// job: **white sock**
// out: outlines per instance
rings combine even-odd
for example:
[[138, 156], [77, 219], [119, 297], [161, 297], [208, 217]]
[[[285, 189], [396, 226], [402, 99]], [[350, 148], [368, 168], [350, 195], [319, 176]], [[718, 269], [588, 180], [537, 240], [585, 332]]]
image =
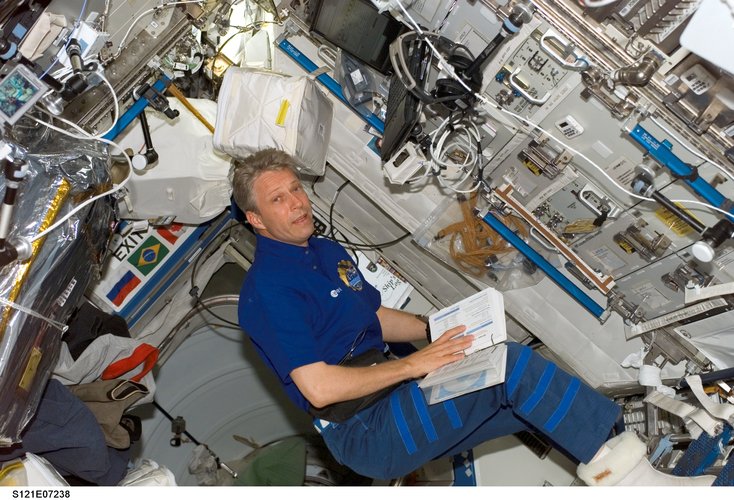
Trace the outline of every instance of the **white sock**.
[[710, 486], [716, 476], [679, 477], [663, 473], [655, 469], [649, 462], [646, 457], [647, 452], [645, 444], [632, 432], [625, 432], [606, 442], [594, 458], [587, 464], [580, 464], [577, 471], [580, 478], [589, 485], [596, 486], [610, 486], [614, 485], [627, 486]]

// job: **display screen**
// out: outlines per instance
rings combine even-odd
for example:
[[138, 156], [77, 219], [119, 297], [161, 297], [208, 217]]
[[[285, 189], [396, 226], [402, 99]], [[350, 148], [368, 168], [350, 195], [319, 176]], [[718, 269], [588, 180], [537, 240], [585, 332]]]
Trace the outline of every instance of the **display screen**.
[[43, 91], [43, 84], [27, 72], [23, 70], [21, 66], [18, 66], [9, 73], [0, 83], [0, 116], [7, 122], [13, 123], [21, 116], [40, 98]]
[[[390, 80], [384, 133], [381, 145], [381, 160], [387, 161], [402, 147], [409, 138], [414, 127], [419, 122], [421, 104], [418, 98], [407, 89], [405, 85], [397, 75], [392, 75]], [[417, 77], [422, 74], [422, 66], [426, 58], [428, 47], [423, 42], [419, 42], [410, 48], [408, 58], [409, 72]], [[417, 78], [418, 82], [422, 82], [422, 78]]]
[[389, 45], [402, 33], [408, 29], [389, 15], [380, 14], [377, 10], [368, 0], [320, 0], [312, 23], [311, 30], [325, 39], [383, 74], [388, 74], [392, 72], [389, 57]]

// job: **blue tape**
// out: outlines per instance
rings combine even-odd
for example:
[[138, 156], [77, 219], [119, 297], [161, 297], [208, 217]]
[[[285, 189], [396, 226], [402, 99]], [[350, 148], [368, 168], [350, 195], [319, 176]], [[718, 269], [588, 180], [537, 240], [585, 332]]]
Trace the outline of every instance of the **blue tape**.
[[413, 403], [422, 425], [427, 438], [429, 442], [435, 442], [438, 438], [437, 433], [432, 421], [422, 392], [418, 385], [413, 382], [410, 386], [411, 395]]
[[396, 427], [405, 447], [407, 453], [411, 455], [417, 451], [417, 446], [413, 438], [402, 410], [398, 394], [399, 391], [393, 391], [390, 397], [390, 405]]
[[519, 385], [519, 382], [529, 362], [532, 353], [532, 349], [524, 345], [511, 373], [506, 382], [507, 397], [511, 397], [514, 393]]
[[548, 363], [537, 385], [533, 392], [524, 404], [520, 407], [520, 411], [525, 414], [530, 414], [542, 399], [545, 394], [556, 371], [556, 365], [552, 363]]
[[8, 47], [8, 49], [5, 53], [1, 54], [0, 55], [0, 59], [4, 60], [8, 60], [12, 58], [17, 52], [17, 45], [13, 42], [11, 42]]
[[453, 429], [458, 429], [462, 427], [463, 423], [461, 417], [455, 404], [453, 400], [449, 400], [442, 402], [445, 410]]
[[506, 18], [503, 22], [503, 26], [506, 28], [509, 33], [513, 34], [519, 31], [520, 27], [517, 26], [512, 23], [509, 19], [510, 18]]
[[573, 378], [570, 383], [557, 409], [543, 426], [544, 429], [548, 432], [553, 432], [558, 426], [568, 413], [574, 400], [580, 389], [580, 382], [577, 378]]

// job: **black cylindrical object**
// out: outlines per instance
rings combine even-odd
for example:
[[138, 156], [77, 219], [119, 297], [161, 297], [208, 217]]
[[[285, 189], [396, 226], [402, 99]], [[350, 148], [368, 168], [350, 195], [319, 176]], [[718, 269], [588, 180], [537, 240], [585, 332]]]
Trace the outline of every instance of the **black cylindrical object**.
[[734, 225], [728, 218], [722, 219], [713, 226], [705, 231], [702, 236], [707, 241], [715, 248], [734, 235]]
[[66, 51], [70, 61], [71, 66], [75, 73], [77, 73], [81, 71], [83, 67], [82, 52], [81, 47], [79, 43], [76, 39], [72, 38], [69, 41], [66, 47]]
[[[703, 384], [707, 384], [723, 380], [734, 379], [734, 368], [729, 368], [721, 370], [700, 374], [699, 375]], [[682, 379], [679, 385], [681, 389], [682, 388], [688, 388], [689, 386], [686, 380]]]
[[706, 228], [703, 224], [675, 204], [669, 199], [657, 191], [653, 191], [650, 196], [677, 217], [682, 220], [693, 229], [700, 234], [704, 232]]

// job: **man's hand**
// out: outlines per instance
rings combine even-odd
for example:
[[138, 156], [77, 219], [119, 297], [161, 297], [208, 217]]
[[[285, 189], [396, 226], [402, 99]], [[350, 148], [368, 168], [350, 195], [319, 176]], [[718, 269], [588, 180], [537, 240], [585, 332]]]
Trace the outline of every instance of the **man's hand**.
[[290, 373], [293, 381], [309, 402], [314, 406], [319, 408], [333, 403], [361, 397], [404, 380], [419, 378], [444, 365], [461, 359], [465, 356], [463, 350], [468, 348], [473, 342], [473, 335], [456, 336], [465, 331], [466, 326], [460, 326], [447, 331], [438, 339], [424, 348], [402, 359], [394, 360], [368, 367], [346, 367], [318, 362], [296, 368]]
[[467, 328], [463, 325], [448, 330], [433, 342], [422, 349], [404, 358], [402, 361], [410, 367], [411, 378], [418, 378], [424, 376], [432, 371], [452, 362], [457, 361], [465, 357], [464, 350], [470, 347], [474, 339], [473, 335], [461, 335]]

